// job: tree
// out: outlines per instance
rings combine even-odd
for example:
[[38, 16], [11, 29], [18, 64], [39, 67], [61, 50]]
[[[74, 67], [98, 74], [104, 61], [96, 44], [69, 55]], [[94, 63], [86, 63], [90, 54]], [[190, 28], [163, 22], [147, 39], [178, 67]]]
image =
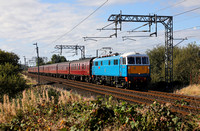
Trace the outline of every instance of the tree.
[[[39, 66], [44, 65], [45, 65], [44, 61], [42, 57], [39, 57]], [[38, 58], [36, 58], [36, 66], [38, 66]]]
[[149, 56], [151, 67], [151, 74], [152, 82], [164, 81], [165, 76], [165, 72], [163, 71], [165, 71], [164, 56], [165, 47], [163, 46], [158, 46], [152, 49], [153, 50], [148, 50], [147, 53], [148, 57]]
[[67, 61], [65, 57], [63, 56], [58, 55], [54, 54], [51, 59], [51, 63], [55, 63], [66, 62]]
[[[199, 71], [200, 67], [200, 59], [198, 55], [200, 50], [200, 47], [196, 45], [195, 41], [194, 43], [190, 43], [185, 47], [174, 47], [173, 52], [173, 80], [179, 83], [185, 84], [189, 84], [191, 82], [198, 82], [198, 78], [200, 73]], [[151, 65], [151, 75], [152, 81], [153, 83], [158, 82], [164, 81], [165, 75], [165, 65], [164, 61], [165, 47], [163, 46], [158, 46], [150, 50], [147, 51], [147, 55], [149, 56]]]
[[0, 50], [0, 63], [1, 65], [7, 63], [11, 63], [16, 66], [17, 64], [19, 66], [18, 60], [19, 62], [19, 57], [15, 54], [11, 52], [11, 53]]
[[198, 52], [199, 54], [200, 47], [196, 45], [195, 41], [194, 43], [187, 44], [187, 47], [179, 48], [180, 51], [176, 52], [174, 59], [174, 80], [177, 81], [181, 81], [185, 84], [190, 84], [188, 83], [193, 81], [193, 84], [195, 81], [199, 74], [200, 64], [200, 58], [198, 56]]

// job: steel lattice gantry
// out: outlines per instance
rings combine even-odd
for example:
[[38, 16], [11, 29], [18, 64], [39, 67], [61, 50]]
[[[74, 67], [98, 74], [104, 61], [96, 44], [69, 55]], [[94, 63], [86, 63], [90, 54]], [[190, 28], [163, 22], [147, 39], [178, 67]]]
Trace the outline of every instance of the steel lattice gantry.
[[78, 54], [77, 51], [79, 48], [81, 52], [81, 58], [84, 59], [85, 57], [85, 46], [73, 45], [57, 45], [56, 44], [55, 49], [60, 49], [61, 50], [61, 54], [62, 54], [62, 50], [65, 49], [72, 49], [76, 51], [76, 56]]
[[109, 21], [115, 22], [115, 25], [120, 24], [120, 27], [122, 22], [144, 22], [155, 23], [157, 26], [157, 23], [161, 23], [164, 25], [165, 29], [165, 80], [168, 85], [169, 86], [171, 87], [172, 86], [173, 76], [173, 17], [171, 16], [166, 16], [148, 15], [122, 15], [121, 13], [119, 14], [113, 14], [108, 18], [108, 22]]

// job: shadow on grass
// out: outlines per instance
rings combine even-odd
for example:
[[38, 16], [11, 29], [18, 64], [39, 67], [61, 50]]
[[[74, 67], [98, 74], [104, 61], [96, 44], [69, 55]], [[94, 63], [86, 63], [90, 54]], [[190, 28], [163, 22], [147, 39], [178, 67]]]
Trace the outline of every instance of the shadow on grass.
[[179, 90], [183, 88], [188, 85], [190, 84], [188, 83], [183, 83], [179, 81], [175, 81], [171, 83], [173, 84], [169, 84], [164, 81], [159, 81], [161, 82], [154, 82], [153, 84], [153, 82], [149, 84], [148, 89], [151, 90], [165, 92], [172, 93], [177, 90]]

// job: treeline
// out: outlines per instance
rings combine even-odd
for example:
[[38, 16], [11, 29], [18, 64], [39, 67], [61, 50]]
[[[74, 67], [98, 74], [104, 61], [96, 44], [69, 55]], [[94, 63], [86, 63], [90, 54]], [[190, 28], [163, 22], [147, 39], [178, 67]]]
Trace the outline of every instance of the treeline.
[[[173, 79], [174, 83], [178, 83], [182, 85], [192, 84], [199, 83], [200, 69], [200, 58], [199, 51], [200, 53], [200, 48], [195, 42], [189, 44], [185, 47], [174, 47], [173, 52]], [[149, 51], [148, 49], [147, 54], [149, 55], [151, 64], [151, 73], [152, 83], [164, 82], [165, 80], [165, 56], [164, 58], [165, 50], [165, 46], [158, 46]]]
[[[40, 56], [39, 59], [39, 65], [44, 65], [57, 63], [64, 62], [68, 61], [67, 60], [64, 56], [62, 56], [54, 54], [53, 56], [52, 54], [51, 60], [46, 63], [44, 61]], [[36, 66], [38, 66], [38, 59], [36, 59]]]
[[0, 91], [0, 101], [1, 101], [4, 94], [9, 94], [7, 95], [12, 96], [16, 94], [16, 92], [18, 92], [22, 90], [26, 87], [25, 82], [25, 81], [20, 75], [20, 66], [18, 62], [19, 61], [19, 57], [16, 54], [7, 52], [0, 50]]

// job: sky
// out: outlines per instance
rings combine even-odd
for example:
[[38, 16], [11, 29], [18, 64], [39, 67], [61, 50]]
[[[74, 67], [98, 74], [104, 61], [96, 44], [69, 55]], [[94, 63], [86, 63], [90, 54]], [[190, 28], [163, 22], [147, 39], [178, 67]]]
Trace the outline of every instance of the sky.
[[[180, 39], [178, 40], [174, 40], [174, 46], [181, 41], [181, 39], [188, 38], [176, 46], [182, 47], [187, 46], [188, 43], [195, 42], [200, 46], [200, 0], [8, 0], [10, 1], [0, 0], [0, 49], [9, 52], [13, 52], [19, 56], [22, 64], [24, 64], [24, 57], [31, 62], [32, 58], [37, 56], [36, 51], [36, 47], [33, 43], [38, 43], [39, 53], [39, 57], [47, 57], [49, 61], [53, 54], [59, 54], [59, 50], [54, 49], [56, 45], [74, 45], [85, 46], [86, 52], [86, 57], [96, 57], [96, 51], [104, 47], [111, 47], [114, 54], [115, 52], [122, 53], [135, 52], [143, 54], [159, 45], [165, 45], [165, 37], [164, 33], [165, 29], [162, 24], [158, 23], [158, 37], [140, 37], [143, 36], [149, 36], [150, 32], [128, 32], [147, 23], [137, 23], [133, 22], [129, 23], [122, 23], [122, 27], [121, 31], [118, 31], [118, 37], [90, 39], [84, 40], [83, 37], [108, 37], [116, 32], [113, 30], [98, 30], [111, 23], [112, 22], [107, 21], [111, 14], [119, 14], [122, 10], [122, 14], [131, 15], [153, 15], [155, 14], [161, 16], [173, 16], [173, 29], [174, 39]], [[80, 50], [77, 55], [75, 55], [73, 50], [69, 50], [65, 49], [62, 54], [64, 56], [69, 60], [79, 59], [81, 56]], [[149, 30], [149, 26], [145, 26], [136, 30], [136, 31]], [[141, 36], [139, 37], [131, 37], [132, 39], [123, 40], [123, 36]], [[155, 30], [155, 26], [154, 23], [151, 27], [152, 34]], [[99, 55], [103, 55], [104, 51], [99, 51]], [[111, 25], [107, 28], [114, 28], [114, 25]], [[29, 63], [30, 67], [34, 65], [34, 63]]]

